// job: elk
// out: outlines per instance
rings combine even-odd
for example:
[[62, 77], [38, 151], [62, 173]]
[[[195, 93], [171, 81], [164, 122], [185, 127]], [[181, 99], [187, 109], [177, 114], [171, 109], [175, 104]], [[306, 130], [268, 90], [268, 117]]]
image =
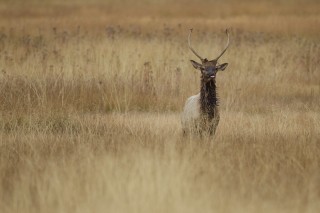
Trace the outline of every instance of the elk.
[[220, 117], [218, 107], [218, 101], [216, 87], [216, 76], [217, 72], [225, 70], [228, 65], [228, 63], [219, 64], [218, 61], [223, 54], [225, 53], [229, 46], [229, 33], [226, 29], [227, 39], [228, 37], [227, 43], [224, 49], [219, 56], [212, 60], [208, 60], [207, 58], [203, 58], [191, 47], [191, 43], [190, 39], [192, 31], [190, 28], [190, 32], [188, 38], [188, 45], [190, 49], [201, 61], [201, 64], [193, 60], [190, 60], [194, 68], [200, 70], [201, 74], [201, 81], [200, 92], [196, 95], [189, 97], [186, 102], [182, 114], [181, 121], [184, 135], [189, 133], [202, 135], [204, 133], [210, 135], [214, 135], [219, 122]]

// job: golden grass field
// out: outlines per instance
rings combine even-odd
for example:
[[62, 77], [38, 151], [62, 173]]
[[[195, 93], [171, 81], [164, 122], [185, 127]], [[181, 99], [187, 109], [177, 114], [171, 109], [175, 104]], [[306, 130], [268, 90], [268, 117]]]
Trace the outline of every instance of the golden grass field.
[[[315, 213], [320, 211], [320, 2], [315, 0], [261, 1], [240, 1], [230, 0], [213, 2], [208, 0], [194, 1], [143, 0], [136, 2], [127, 0], [61, 1], [14, 0], [10, 1], [0, 0], [0, 213], [69, 212], [138, 212], [245, 212], [302, 212]], [[200, 73], [193, 69], [189, 59], [197, 59], [188, 48], [187, 37], [190, 28], [194, 28], [193, 46], [203, 57], [214, 58], [222, 50], [226, 42], [225, 29], [230, 28], [231, 46], [220, 61], [230, 63], [224, 72], [218, 73], [217, 80], [221, 117], [215, 138], [182, 137], [180, 115], [186, 98], [199, 92]]]

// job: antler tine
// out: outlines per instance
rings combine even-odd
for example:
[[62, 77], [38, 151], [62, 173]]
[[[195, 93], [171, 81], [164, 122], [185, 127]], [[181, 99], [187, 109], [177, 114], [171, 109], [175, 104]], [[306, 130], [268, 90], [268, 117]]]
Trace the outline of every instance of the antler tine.
[[215, 60], [218, 61], [218, 60], [225, 52], [228, 48], [229, 46], [229, 40], [230, 42], [229, 38], [229, 34], [228, 29], [226, 29], [226, 33], [228, 37], [228, 40], [225, 48], [222, 52]]
[[190, 49], [201, 61], [202, 63], [204, 59], [196, 53], [196, 52], [191, 46], [191, 41], [190, 40], [191, 34], [193, 30], [194, 29], [190, 29], [190, 32], [188, 38], [188, 45]]

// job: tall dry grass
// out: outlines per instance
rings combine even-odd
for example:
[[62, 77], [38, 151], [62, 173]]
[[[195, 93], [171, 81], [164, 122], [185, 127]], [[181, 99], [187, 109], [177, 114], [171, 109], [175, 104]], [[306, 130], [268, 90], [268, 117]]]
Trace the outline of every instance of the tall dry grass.
[[[0, 212], [318, 212], [320, 208], [320, 113], [320, 50], [317, 26], [319, 22], [319, 4], [315, 1], [308, 1], [302, 9], [299, 1], [281, 2], [276, 9], [273, 2], [258, 2], [246, 1], [237, 6], [233, 1], [217, 2], [224, 10], [206, 15], [208, 8], [196, 9], [193, 1], [183, 4], [175, 4], [167, 11], [165, 0], [159, 3], [147, 1], [133, 5], [131, 10], [112, 1], [102, 4], [98, 1], [89, 5], [84, 2], [73, 4], [31, 1], [32, 8], [22, 4], [5, 2], [1, 4], [0, 41]], [[231, 26], [231, 46], [221, 60], [229, 63], [227, 70], [218, 74], [217, 81], [220, 99], [221, 119], [215, 138], [182, 138], [179, 115], [187, 97], [199, 92], [199, 73], [193, 69], [188, 60], [195, 58], [187, 48], [186, 38], [189, 27], [194, 27], [193, 43], [198, 52], [205, 57], [215, 57], [223, 47], [225, 40], [223, 31], [226, 26]], [[210, 4], [201, 0], [200, 5]]]

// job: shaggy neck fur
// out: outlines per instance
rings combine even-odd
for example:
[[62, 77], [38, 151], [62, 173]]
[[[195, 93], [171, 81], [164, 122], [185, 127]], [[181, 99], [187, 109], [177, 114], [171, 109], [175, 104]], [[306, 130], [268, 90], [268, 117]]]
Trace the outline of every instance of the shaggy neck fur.
[[207, 82], [206, 79], [205, 80], [203, 76], [201, 79], [200, 104], [200, 107], [202, 115], [210, 120], [212, 120], [215, 116], [215, 109], [217, 105], [218, 107], [218, 102], [216, 92], [216, 88], [215, 81], [214, 79]]

